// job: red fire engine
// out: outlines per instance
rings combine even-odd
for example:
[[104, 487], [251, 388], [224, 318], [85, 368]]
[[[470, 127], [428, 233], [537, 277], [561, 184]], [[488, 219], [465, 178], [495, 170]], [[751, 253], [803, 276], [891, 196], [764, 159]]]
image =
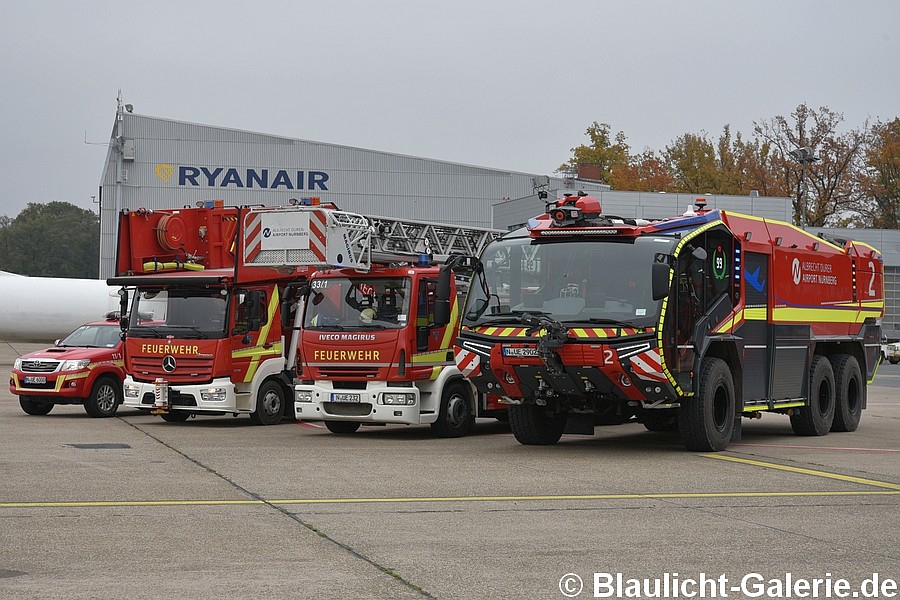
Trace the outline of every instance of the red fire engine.
[[[134, 289], [125, 347], [124, 405], [160, 414], [166, 421], [183, 421], [194, 415], [248, 414], [254, 423], [267, 425], [279, 422], [291, 397], [295, 341], [285, 343], [280, 312], [283, 291], [288, 284], [304, 280], [314, 270], [299, 260], [296, 267], [276, 269], [254, 265], [254, 260], [280, 250], [284, 235], [300, 229], [308, 234], [310, 221], [325, 221], [333, 207], [305, 206], [291, 211], [292, 221], [279, 220], [276, 208], [264, 214], [250, 208], [224, 207], [218, 202], [203, 206], [171, 210], [127, 210], [120, 215], [117, 275], [107, 283]], [[306, 264], [317, 264], [316, 244], [307, 244]], [[128, 299], [123, 287], [123, 312]]]
[[[475, 390], [454, 366], [452, 350], [460, 316], [457, 295], [462, 257], [475, 257], [499, 231], [383, 217], [371, 217], [346, 239], [333, 236], [325, 242], [323, 267], [290, 296], [302, 306], [303, 319], [294, 408], [297, 420], [323, 420], [330, 432], [353, 433], [363, 424], [430, 424], [437, 435], [451, 437], [466, 435], [477, 416], [498, 416], [506, 410]], [[437, 283], [442, 269], [447, 275], [446, 306], [436, 306]], [[285, 257], [270, 257], [269, 266], [296, 264], [286, 240]], [[349, 223], [339, 225], [353, 232]]]
[[457, 366], [483, 394], [498, 394], [510, 406], [509, 420], [516, 439], [523, 444], [554, 444], [565, 433], [593, 434], [595, 424], [638, 420], [651, 430], [678, 429], [688, 450], [719, 451], [740, 435], [741, 417], [758, 417], [764, 411], [788, 414], [794, 431], [801, 436], [855, 430], [866, 403], [866, 381], [872, 379], [880, 360], [880, 320], [884, 310], [882, 257], [876, 249], [857, 241], [816, 237], [787, 223], [706, 208], [702, 198], [685, 216], [651, 222], [603, 215], [599, 200], [580, 194], [547, 204], [547, 212], [486, 247], [465, 305], [456, 350]]

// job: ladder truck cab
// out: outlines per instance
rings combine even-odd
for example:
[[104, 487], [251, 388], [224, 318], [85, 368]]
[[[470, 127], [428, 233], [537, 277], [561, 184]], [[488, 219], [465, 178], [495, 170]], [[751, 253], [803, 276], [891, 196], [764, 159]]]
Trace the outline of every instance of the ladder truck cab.
[[[459, 323], [460, 295], [466, 286], [462, 273], [489, 241], [500, 236], [499, 231], [383, 217], [369, 217], [367, 237], [359, 236], [346, 252], [359, 258], [355, 267], [345, 267], [326, 260], [328, 266], [317, 271], [296, 295], [304, 307], [300, 356], [297, 365], [294, 409], [297, 420], [321, 420], [334, 433], [354, 433], [361, 425], [430, 424], [435, 434], [445, 437], [465, 436], [478, 416], [503, 416], [506, 408], [477, 392], [454, 365], [453, 346]], [[445, 274], [444, 304], [437, 302], [437, 288], [441, 273]]]
[[[130, 319], [122, 322], [125, 339], [124, 405], [158, 414], [166, 421], [183, 421], [194, 415], [248, 414], [254, 423], [267, 425], [279, 422], [284, 414], [291, 415], [295, 339], [285, 341], [280, 312], [282, 296], [288, 284], [304, 281], [313, 270], [300, 259], [296, 267], [276, 269], [254, 263], [272, 253], [280, 254], [283, 236], [299, 231], [308, 232], [311, 220], [324, 220], [334, 206], [291, 207], [292, 220], [278, 219], [278, 207], [264, 213], [245, 207], [226, 207], [219, 200], [194, 207], [170, 210], [127, 210], [120, 213], [116, 276], [107, 280], [110, 285], [120, 285], [124, 315], [129, 289], [133, 289]], [[306, 262], [315, 264], [321, 260], [307, 250]]]
[[718, 451], [740, 437], [741, 417], [760, 417], [763, 411], [787, 414], [796, 435], [817, 435], [856, 429], [866, 402], [866, 389], [880, 361], [880, 323], [884, 308], [882, 255], [862, 242], [814, 236], [787, 223], [707, 208], [702, 198], [681, 217], [652, 221], [604, 216], [598, 199], [579, 194], [548, 203], [544, 214], [486, 246], [468, 295], [455, 350], [457, 366], [483, 394], [498, 394], [509, 407], [509, 420], [516, 439], [522, 444], [554, 444], [565, 433], [593, 434], [595, 425], [640, 421], [650, 431], [677, 430], [688, 450]]

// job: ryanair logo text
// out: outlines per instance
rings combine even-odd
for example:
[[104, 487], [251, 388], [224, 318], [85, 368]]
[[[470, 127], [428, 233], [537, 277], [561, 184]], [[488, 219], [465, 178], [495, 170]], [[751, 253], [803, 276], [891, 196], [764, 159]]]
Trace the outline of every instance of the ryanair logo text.
[[[267, 168], [257, 169], [250, 168], [242, 169], [221, 167], [187, 166], [177, 166], [177, 186], [183, 186], [251, 189], [318, 190], [328, 191], [329, 173], [322, 171], [305, 171], [271, 170]], [[176, 168], [174, 165], [158, 164], [155, 169], [155, 173], [164, 183], [168, 184]]]

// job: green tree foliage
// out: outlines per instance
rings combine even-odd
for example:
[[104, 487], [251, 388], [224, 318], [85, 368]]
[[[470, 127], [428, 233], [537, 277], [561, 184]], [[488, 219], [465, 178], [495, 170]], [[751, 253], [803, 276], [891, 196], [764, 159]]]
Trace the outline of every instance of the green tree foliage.
[[[637, 156], [631, 156], [624, 132], [620, 132], [612, 139], [610, 125], [595, 122], [586, 130], [591, 144], [572, 148], [572, 157], [557, 170], [578, 172], [578, 165], [598, 165], [606, 183], [620, 190], [749, 195], [753, 190], [764, 196], [785, 196], [793, 198], [794, 223], [810, 226], [849, 225], [900, 228], [900, 119], [849, 130], [842, 130], [843, 115], [824, 107], [817, 109], [801, 104], [789, 115], [754, 122], [754, 130], [747, 140], [740, 132], [734, 133], [726, 124], [717, 140], [704, 133], [685, 133], [679, 136], [660, 153], [649, 149]], [[802, 147], [811, 148], [818, 159], [803, 166], [789, 154]], [[803, 195], [804, 170], [807, 189]]]
[[859, 174], [859, 192], [860, 200], [857, 209], [861, 217], [858, 221], [859, 225], [881, 228], [900, 228], [900, 118], [896, 118], [887, 123], [877, 123], [872, 126], [870, 143], [865, 152], [865, 167]]
[[588, 128], [585, 133], [590, 139], [590, 145], [583, 144], [571, 149], [573, 155], [571, 159], [558, 167], [557, 172], [570, 171], [577, 172], [579, 166], [591, 165], [599, 174], [599, 179], [603, 181], [609, 181], [611, 172], [616, 168], [627, 167], [630, 163], [630, 150], [623, 132], [617, 132], [614, 142], [611, 136], [611, 128], [609, 124], [594, 122]]
[[63, 202], [51, 202], [46, 204], [30, 203], [14, 220], [4, 216], [0, 221], [0, 269], [25, 275], [36, 276], [86, 278], [96, 278], [99, 274], [99, 216], [94, 212]]

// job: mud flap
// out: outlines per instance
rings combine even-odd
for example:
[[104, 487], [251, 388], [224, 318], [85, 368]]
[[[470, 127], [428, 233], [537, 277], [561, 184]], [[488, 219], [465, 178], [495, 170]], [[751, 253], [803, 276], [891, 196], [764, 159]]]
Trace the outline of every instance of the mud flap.
[[595, 418], [593, 414], [568, 413], [564, 432], [564, 434], [587, 435], [594, 435], [594, 422]]

